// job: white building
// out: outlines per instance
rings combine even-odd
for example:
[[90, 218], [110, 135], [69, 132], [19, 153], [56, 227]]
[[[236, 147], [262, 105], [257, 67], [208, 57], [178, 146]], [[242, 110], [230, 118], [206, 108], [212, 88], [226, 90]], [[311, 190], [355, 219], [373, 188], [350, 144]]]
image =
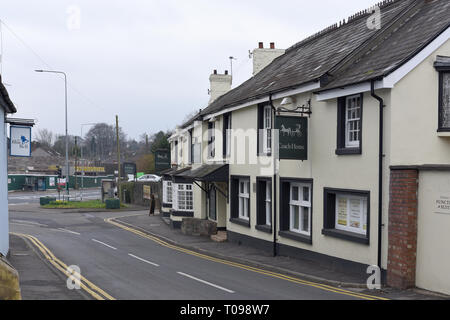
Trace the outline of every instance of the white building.
[[[303, 258], [329, 264], [338, 269], [351, 270], [365, 274], [368, 265], [377, 265], [382, 269], [389, 285], [402, 288], [414, 286], [434, 291], [450, 294], [450, 232], [450, 27], [450, 2], [446, 0], [396, 0], [379, 3], [381, 29], [374, 28], [371, 23], [378, 10], [368, 10], [351, 17], [344, 23], [334, 25], [294, 45], [240, 86], [217, 98], [192, 121], [181, 126], [172, 140], [172, 147], [185, 171], [171, 174], [172, 181], [193, 185], [190, 216], [215, 221], [218, 227], [227, 231], [229, 241], [255, 246], [279, 254]], [[201, 137], [202, 162], [193, 164], [188, 155], [193, 146], [190, 137]]]
[[1, 81], [1, 76], [0, 78], [0, 150], [2, 150], [0, 153], [0, 254], [6, 257], [9, 252], [9, 224], [8, 201], [8, 185], [7, 162], [7, 154], [8, 150], [7, 143], [7, 132], [6, 115], [17, 112], [16, 108], [11, 101], [5, 88]]

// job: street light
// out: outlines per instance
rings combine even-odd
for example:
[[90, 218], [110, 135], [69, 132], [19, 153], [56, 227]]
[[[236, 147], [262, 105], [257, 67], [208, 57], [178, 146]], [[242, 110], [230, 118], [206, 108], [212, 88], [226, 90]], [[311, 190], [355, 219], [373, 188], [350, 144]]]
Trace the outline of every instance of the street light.
[[[80, 199], [82, 202], [83, 198], [84, 180], [83, 180], [85, 172], [84, 171], [86, 163], [86, 161], [84, 161], [84, 164], [82, 168], [81, 184], [81, 188]], [[85, 124], [81, 124], [81, 139], [83, 139], [83, 127], [86, 126], [91, 126], [99, 124], [97, 123], [87, 123]], [[83, 145], [84, 140], [82, 141], [81, 150], [81, 159], [83, 162]]]
[[68, 127], [67, 106], [68, 102], [67, 95], [67, 76], [65, 72], [60, 71], [40, 70], [35, 70], [36, 72], [43, 73], [51, 73], [60, 74], [64, 75], [65, 85], [65, 123], [66, 143], [66, 185], [67, 195], [69, 195], [69, 178], [70, 174], [69, 169], [69, 158], [68, 153], [69, 155], [68, 147], [69, 143], [68, 138]]

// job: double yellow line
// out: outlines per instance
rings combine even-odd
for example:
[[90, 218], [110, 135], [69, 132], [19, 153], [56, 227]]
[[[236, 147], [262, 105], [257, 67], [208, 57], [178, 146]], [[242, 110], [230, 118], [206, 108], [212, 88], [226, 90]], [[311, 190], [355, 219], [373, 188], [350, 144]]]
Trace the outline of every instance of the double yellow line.
[[80, 274], [74, 271], [72, 273], [68, 271], [68, 266], [60, 260], [43, 244], [37, 238], [30, 235], [14, 233], [11, 234], [24, 238], [28, 239], [33, 245], [37, 247], [40, 251], [51, 264], [69, 278], [71, 276], [75, 278], [80, 280], [80, 286], [93, 297], [98, 300], [116, 300], [114, 298], [98, 287], [84, 277]]
[[118, 227], [150, 240], [159, 244], [162, 246], [207, 260], [223, 264], [261, 274], [295, 283], [312, 287], [335, 293], [358, 298], [365, 300], [390, 300], [385, 298], [355, 292], [323, 284], [303, 280], [289, 276], [253, 267], [229, 261], [213, 257], [203, 254], [171, 244], [156, 237], [143, 232], [132, 227], [130, 225], [123, 222], [117, 222], [116, 218], [109, 218], [104, 221]]

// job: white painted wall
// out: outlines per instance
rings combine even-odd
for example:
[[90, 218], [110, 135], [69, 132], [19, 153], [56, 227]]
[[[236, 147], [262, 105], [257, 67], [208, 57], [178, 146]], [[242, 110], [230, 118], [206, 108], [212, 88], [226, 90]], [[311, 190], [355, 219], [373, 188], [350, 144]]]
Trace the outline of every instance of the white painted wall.
[[391, 150], [392, 156], [391, 165], [450, 164], [450, 137], [441, 136], [437, 133], [438, 127], [438, 90], [439, 81], [438, 74], [433, 65], [436, 60], [437, 55], [450, 56], [450, 39], [448, 41], [420, 64], [400, 81], [396, 85], [392, 91], [392, 141]]
[[6, 256], [9, 250], [9, 221], [8, 204], [7, 163], [7, 139], [5, 119], [5, 113], [2, 107], [0, 107], [0, 253]]
[[[313, 194], [313, 230], [313, 245], [308, 245], [279, 236], [279, 243], [365, 264], [377, 264], [378, 240], [378, 147], [379, 125], [379, 103], [366, 92], [363, 103], [363, 130], [362, 155], [337, 156], [335, 152], [336, 148], [337, 120], [337, 99], [318, 103], [313, 95], [312, 108], [313, 113], [309, 121], [309, 161], [303, 161], [282, 160], [280, 164], [280, 172], [279, 177], [290, 178], [314, 179]], [[257, 107], [253, 106], [233, 112], [233, 130], [240, 129], [239, 138], [234, 135], [232, 147], [232, 158], [239, 163], [230, 165], [230, 175], [251, 176], [250, 213], [251, 229], [228, 222], [226, 226], [228, 230], [272, 242], [273, 236], [255, 229], [256, 217], [256, 191], [254, 187], [257, 177], [273, 177], [272, 158], [264, 157], [257, 158], [259, 162], [248, 163], [255, 160], [257, 150], [257, 140], [255, 130], [257, 126]], [[322, 235], [324, 212], [323, 203], [324, 191], [325, 187], [334, 188], [370, 191], [370, 246], [363, 245]], [[386, 141], [386, 156], [384, 164], [384, 199], [383, 214], [385, 226], [388, 220], [389, 170], [389, 142]], [[383, 267], [387, 268], [387, 227], [383, 231]], [[388, 90], [376, 92], [385, 99], [386, 105], [391, 106], [390, 94]], [[306, 101], [312, 96], [308, 93], [295, 96], [298, 102]], [[390, 111], [385, 109], [385, 121], [390, 124]], [[387, 140], [390, 134], [390, 125], [385, 132]], [[242, 137], [242, 133], [248, 133], [247, 142]], [[273, 102], [277, 107], [282, 100], [277, 100]]]
[[450, 277], [449, 273], [450, 269], [450, 214], [444, 214], [450, 210], [438, 210], [436, 207], [436, 201], [441, 199], [441, 197], [450, 198], [450, 172], [428, 171], [421, 171], [419, 178], [419, 199], [418, 222], [418, 240], [416, 278], [416, 285], [420, 288], [446, 294], [450, 294]]

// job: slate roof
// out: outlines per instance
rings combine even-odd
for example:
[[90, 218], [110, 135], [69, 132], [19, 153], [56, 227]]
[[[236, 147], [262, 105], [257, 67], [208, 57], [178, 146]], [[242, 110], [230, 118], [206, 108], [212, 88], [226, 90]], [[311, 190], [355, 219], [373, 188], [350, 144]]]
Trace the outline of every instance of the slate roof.
[[9, 97], [9, 95], [1, 79], [1, 74], [0, 77], [0, 106], [4, 108], [5, 109], [7, 113], [15, 113], [18, 111], [17, 110], [12, 102]]
[[[296, 88], [304, 84], [314, 81], [321, 81], [321, 91], [345, 85], [371, 80], [386, 75], [395, 70], [411, 58], [420, 50], [434, 39], [443, 31], [449, 27], [450, 19], [450, 0], [392, 0], [380, 2], [382, 29], [378, 30], [367, 28], [367, 19], [373, 13], [368, 10], [351, 17], [347, 22], [332, 26], [298, 43], [287, 50], [285, 54], [276, 59], [259, 73], [242, 84], [217, 99], [200, 113], [204, 116], [216, 112], [276, 93]], [[356, 53], [360, 54], [352, 59]]]
[[321, 90], [341, 87], [346, 85], [358, 83], [387, 76], [413, 57], [450, 26], [450, 1], [446, 0], [436, 0], [432, 1], [420, 1], [418, 11], [411, 14], [404, 23], [378, 46], [367, 51], [362, 58], [352, 64], [338, 74], [337, 78]]
[[204, 165], [196, 169], [190, 170], [177, 175], [178, 177], [182, 177], [187, 179], [191, 179], [199, 181], [216, 182], [227, 182], [229, 177], [229, 165], [225, 164], [213, 164], [211, 165]]

